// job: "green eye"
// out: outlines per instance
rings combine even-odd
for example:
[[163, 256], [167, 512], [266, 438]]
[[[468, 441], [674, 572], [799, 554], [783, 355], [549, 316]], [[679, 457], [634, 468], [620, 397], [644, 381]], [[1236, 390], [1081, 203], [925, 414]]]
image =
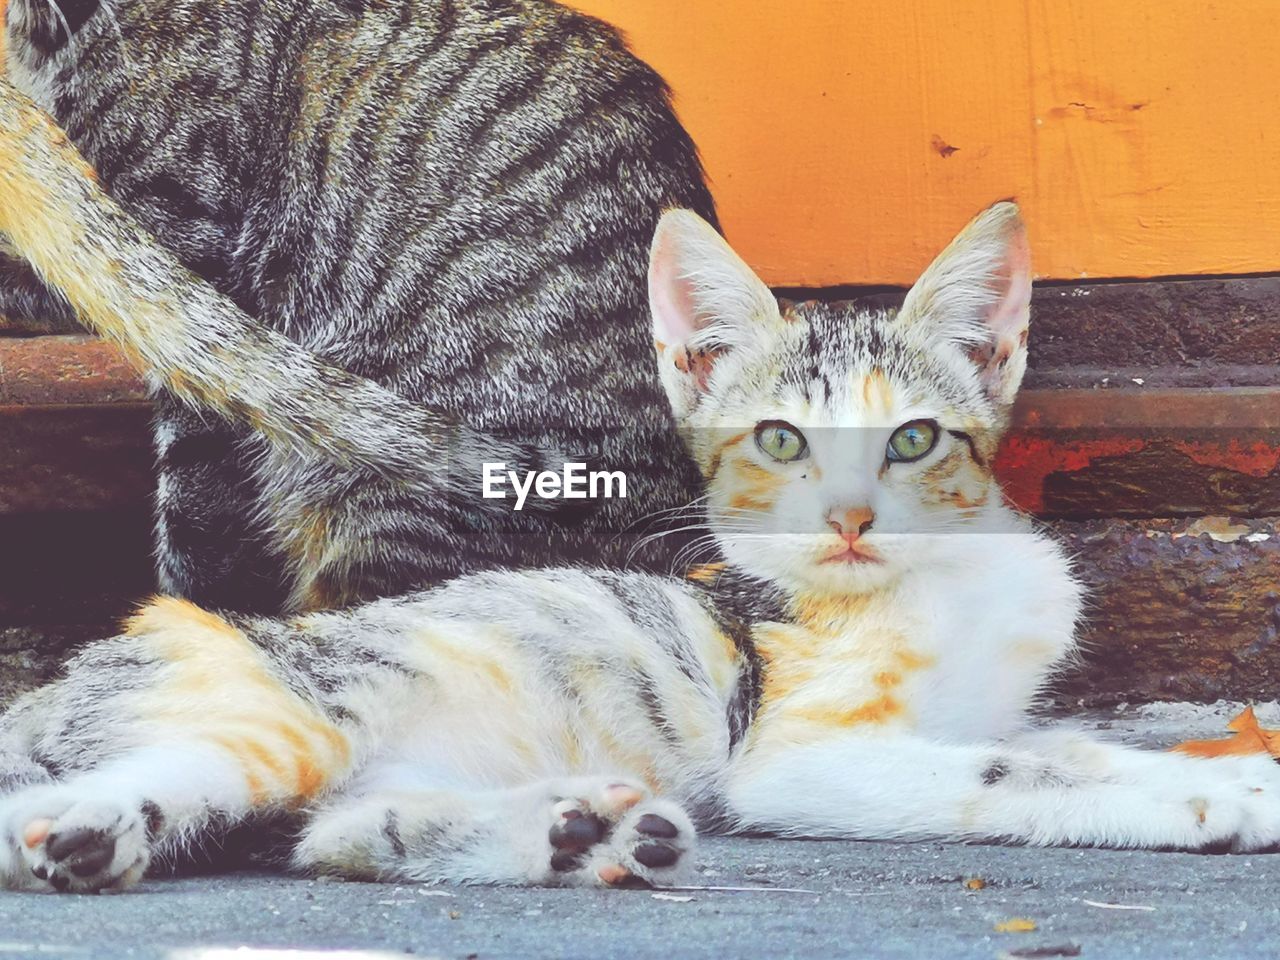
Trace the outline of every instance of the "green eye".
[[767, 421], [758, 425], [755, 432], [757, 446], [764, 452], [778, 461], [789, 462], [803, 458], [808, 453], [808, 445], [802, 433], [792, 425], [779, 421]]
[[891, 462], [909, 462], [918, 460], [928, 454], [935, 446], [938, 436], [938, 425], [932, 420], [917, 420], [905, 424], [897, 429], [891, 436], [887, 446], [886, 457]]

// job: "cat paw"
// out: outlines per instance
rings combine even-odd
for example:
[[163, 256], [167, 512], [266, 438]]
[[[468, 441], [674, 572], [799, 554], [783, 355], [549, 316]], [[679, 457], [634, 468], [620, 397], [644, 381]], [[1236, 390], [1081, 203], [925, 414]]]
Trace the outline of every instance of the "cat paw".
[[20, 889], [82, 893], [123, 890], [135, 884], [144, 874], [150, 858], [147, 824], [142, 812], [108, 801], [78, 798], [56, 789], [28, 791], [12, 797], [6, 819], [7, 841], [14, 855], [10, 874], [14, 886]]
[[630, 781], [603, 781], [596, 783], [584, 783], [555, 800], [551, 810], [553, 822], [549, 830], [551, 882], [575, 886], [638, 887], [668, 885], [676, 881], [688, 864], [696, 833], [686, 813], [674, 802], [652, 797], [645, 787]]

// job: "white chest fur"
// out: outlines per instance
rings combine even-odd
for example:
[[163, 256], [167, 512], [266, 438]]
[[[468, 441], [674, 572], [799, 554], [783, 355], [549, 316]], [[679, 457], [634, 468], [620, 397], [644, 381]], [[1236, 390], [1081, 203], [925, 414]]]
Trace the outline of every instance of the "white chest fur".
[[760, 715], [760, 737], [782, 745], [817, 740], [839, 728], [867, 733], [899, 731], [950, 742], [988, 740], [1012, 734], [1053, 669], [1072, 653], [1080, 591], [1058, 546], [1027, 528], [1007, 532], [950, 534], [930, 548], [930, 558], [885, 591], [843, 602], [805, 599], [797, 603], [799, 624], [763, 626], [756, 639], [767, 666]]

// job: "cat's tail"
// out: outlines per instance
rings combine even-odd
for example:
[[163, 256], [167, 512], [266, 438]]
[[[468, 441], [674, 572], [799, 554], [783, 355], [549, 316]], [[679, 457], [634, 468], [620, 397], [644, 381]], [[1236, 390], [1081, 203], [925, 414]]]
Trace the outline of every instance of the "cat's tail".
[[450, 457], [516, 462], [553, 461], [557, 452], [532, 450], [476, 432], [430, 408], [415, 404], [375, 383], [328, 364], [293, 341], [261, 325], [185, 267], [104, 193], [94, 172], [54, 122], [29, 99], [0, 76], [0, 232], [18, 254], [28, 260], [49, 287], [62, 293], [85, 325], [118, 345], [143, 372], [188, 404], [248, 425], [277, 449], [414, 485], [425, 484], [438, 490], [461, 482], [448, 465]]

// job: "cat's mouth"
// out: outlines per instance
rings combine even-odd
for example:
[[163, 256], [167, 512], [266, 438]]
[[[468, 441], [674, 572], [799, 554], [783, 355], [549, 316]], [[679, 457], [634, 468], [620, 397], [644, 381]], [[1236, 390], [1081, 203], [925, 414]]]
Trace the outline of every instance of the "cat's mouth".
[[822, 564], [849, 564], [882, 563], [883, 559], [868, 548], [842, 543], [839, 548], [823, 557], [818, 563]]

